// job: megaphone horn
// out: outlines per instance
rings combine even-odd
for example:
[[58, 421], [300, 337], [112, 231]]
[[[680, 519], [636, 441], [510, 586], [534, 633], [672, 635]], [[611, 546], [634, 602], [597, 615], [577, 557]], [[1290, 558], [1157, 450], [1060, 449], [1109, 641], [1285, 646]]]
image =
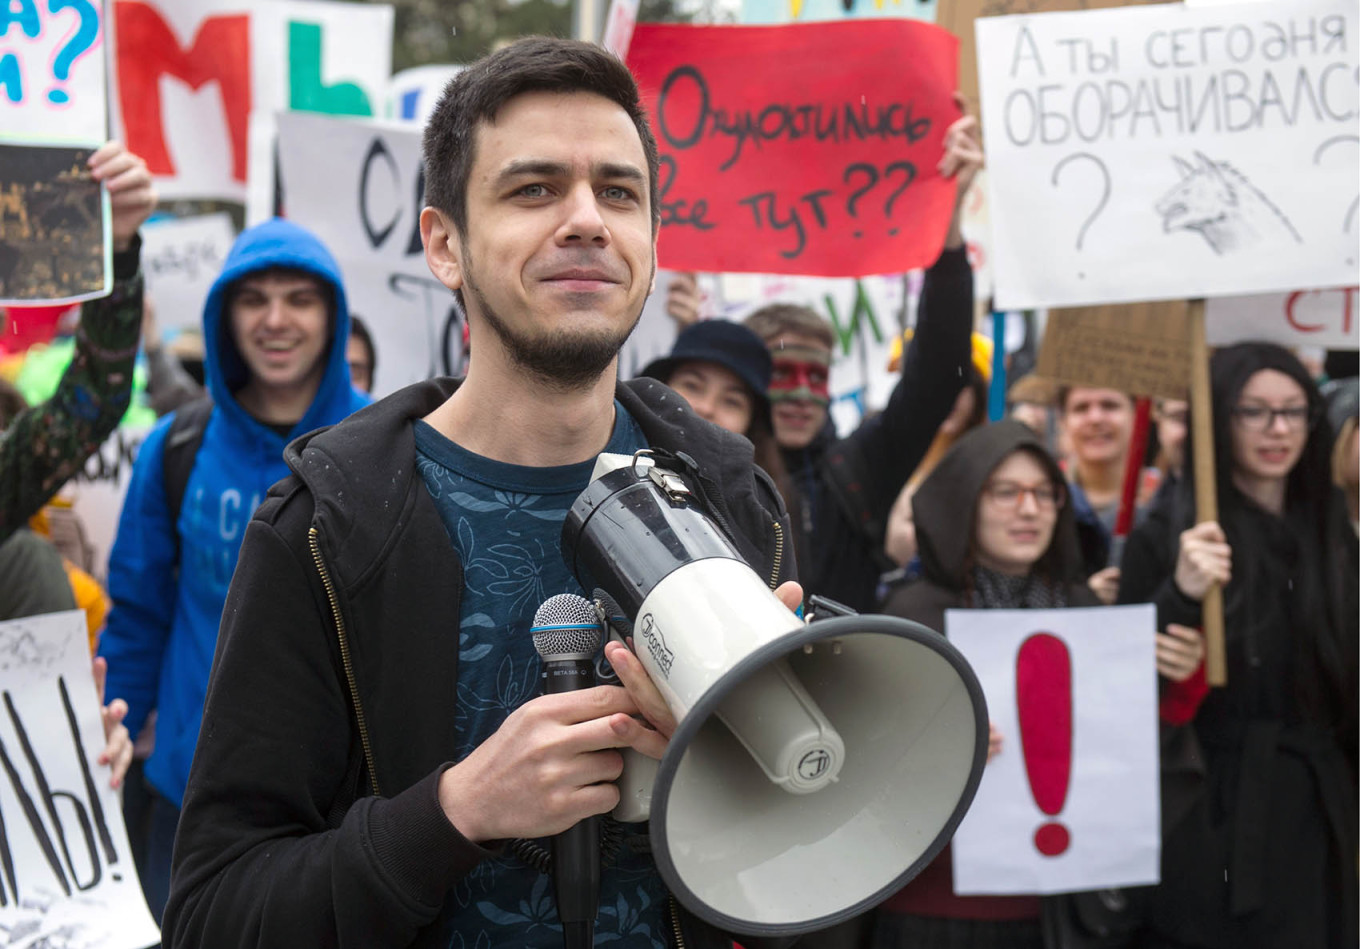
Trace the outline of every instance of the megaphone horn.
[[659, 870], [669, 888], [690, 911], [725, 931], [754, 936], [792, 935], [822, 929], [864, 912], [908, 882], [944, 848], [973, 799], [987, 754], [987, 713], [982, 691], [966, 660], [943, 637], [919, 624], [887, 616], [851, 615], [805, 623], [780, 602], [693, 499], [680, 476], [639, 455], [601, 455], [592, 482], [576, 500], [563, 527], [563, 557], [584, 588], [604, 594], [614, 630], [631, 628], [633, 648], [673, 713], [678, 725], [658, 766], [634, 755], [620, 780], [620, 820], [650, 819], [650, 839]]

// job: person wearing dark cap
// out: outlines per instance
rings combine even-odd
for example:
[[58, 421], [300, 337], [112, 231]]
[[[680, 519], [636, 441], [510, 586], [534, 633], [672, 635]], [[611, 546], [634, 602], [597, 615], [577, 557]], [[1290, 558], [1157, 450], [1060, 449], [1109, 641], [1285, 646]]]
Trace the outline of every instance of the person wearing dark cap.
[[755, 463], [769, 475], [788, 504], [795, 496], [786, 483], [787, 476], [773, 431], [770, 403], [766, 393], [772, 377], [772, 357], [763, 340], [744, 325], [722, 320], [707, 320], [693, 323], [680, 332], [670, 354], [648, 364], [639, 375], [658, 380], [681, 394], [700, 417], [753, 442]]

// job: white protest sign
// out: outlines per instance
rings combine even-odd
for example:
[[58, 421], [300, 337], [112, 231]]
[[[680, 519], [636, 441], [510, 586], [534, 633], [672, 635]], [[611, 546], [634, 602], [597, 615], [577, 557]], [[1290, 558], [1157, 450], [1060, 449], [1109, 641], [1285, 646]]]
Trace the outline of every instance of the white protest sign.
[[611, 0], [606, 22], [602, 45], [621, 60], [626, 60], [635, 26], [640, 5], [640, 0]]
[[946, 634], [973, 666], [986, 696], [990, 720], [1003, 734], [1003, 750], [988, 763], [972, 806], [953, 839], [954, 890], [959, 894], [1042, 894], [1155, 883], [1159, 877], [1160, 820], [1154, 606], [1143, 605], [1087, 609], [1033, 610], [947, 610]]
[[1360, 288], [1353, 286], [1288, 293], [1216, 298], [1207, 301], [1205, 315], [1206, 340], [1210, 346], [1221, 346], [1248, 340], [1269, 341], [1292, 347], [1317, 347], [1325, 349], [1350, 350], [1360, 349], [1360, 329], [1357, 325], [1357, 298]]
[[274, 213], [276, 116], [279, 109], [342, 116], [374, 117], [382, 112], [390, 78], [394, 11], [390, 5], [367, 3], [359, 4], [318, 0], [286, 0], [259, 5], [252, 15], [252, 30], [261, 51], [254, 73], [256, 101], [249, 128], [249, 169], [246, 209], [247, 227], [270, 219]]
[[0, 622], [0, 686], [4, 707], [0, 712], [0, 813], [4, 813], [0, 831], [0, 932], [7, 933], [7, 945], [141, 949], [159, 940], [158, 930], [144, 902], [122, 819], [119, 795], [109, 787], [109, 767], [94, 764], [105, 742], [92, 674], [84, 612], [71, 611]]
[[11, 141], [99, 145], [107, 138], [106, 53], [104, 14], [101, 0], [78, 0], [66, 3], [37, 0], [6, 0], [0, 15], [0, 138]]
[[810, 307], [830, 323], [835, 337], [830, 378], [831, 416], [839, 434], [846, 435], [855, 429], [870, 411], [884, 408], [900, 375], [889, 370], [892, 342], [900, 332], [899, 322], [905, 307], [906, 325], [915, 324], [915, 310], [923, 276], [918, 272], [907, 275], [889, 275], [852, 279], [750, 274], [722, 274], [723, 317], [740, 322], [764, 304], [788, 303]]
[[93, 551], [93, 575], [102, 583], [106, 581], [108, 561], [117, 532], [121, 512], [137, 453], [151, 428], [144, 425], [129, 425], [116, 428], [94, 454], [87, 458], [82, 468], [67, 485], [63, 492], [72, 501], [72, 508], [84, 527], [85, 537]]
[[1256, 293], [1353, 283], [1359, 256], [1353, 203], [1360, 189], [1360, 100], [1357, 95], [1357, 8], [1341, 0], [1276, 0], [1232, 6], [1187, 7], [1173, 4], [977, 20], [983, 123], [987, 127], [997, 309], [1013, 309]]
[[235, 236], [230, 214], [221, 213], [157, 221], [143, 226], [141, 260], [147, 295], [154, 303], [157, 324], [161, 330], [200, 330], [202, 326], [203, 306], [212, 284], [219, 274]]
[[461, 369], [462, 324], [450, 292], [432, 276], [425, 262], [419, 231], [419, 215], [425, 195], [420, 148], [421, 130], [410, 124], [339, 118], [303, 113], [284, 113], [279, 116], [279, 162], [286, 216], [317, 234], [335, 256], [344, 275], [351, 311], [359, 314], [370, 327], [378, 354], [374, 395], [385, 394], [410, 383]]

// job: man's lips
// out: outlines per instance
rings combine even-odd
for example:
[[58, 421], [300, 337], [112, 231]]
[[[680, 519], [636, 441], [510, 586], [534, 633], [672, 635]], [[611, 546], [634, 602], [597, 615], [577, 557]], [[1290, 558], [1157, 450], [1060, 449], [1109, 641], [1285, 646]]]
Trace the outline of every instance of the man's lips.
[[592, 289], [622, 283], [612, 275], [602, 269], [588, 268], [572, 268], [553, 273], [544, 278], [545, 282], [559, 286], [577, 289]]

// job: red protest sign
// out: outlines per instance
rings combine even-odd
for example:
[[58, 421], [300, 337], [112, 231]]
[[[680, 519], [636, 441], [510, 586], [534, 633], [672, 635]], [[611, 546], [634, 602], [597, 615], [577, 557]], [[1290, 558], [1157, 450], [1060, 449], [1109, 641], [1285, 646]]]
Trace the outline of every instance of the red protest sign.
[[954, 201], [954, 184], [937, 173], [947, 126], [960, 114], [952, 99], [957, 68], [957, 40], [943, 29], [917, 21], [877, 19], [764, 27], [708, 27], [638, 24], [627, 59], [641, 87], [662, 156], [658, 198], [662, 216], [659, 256], [663, 266], [676, 269], [852, 276], [899, 272], [932, 264], [941, 251]]

